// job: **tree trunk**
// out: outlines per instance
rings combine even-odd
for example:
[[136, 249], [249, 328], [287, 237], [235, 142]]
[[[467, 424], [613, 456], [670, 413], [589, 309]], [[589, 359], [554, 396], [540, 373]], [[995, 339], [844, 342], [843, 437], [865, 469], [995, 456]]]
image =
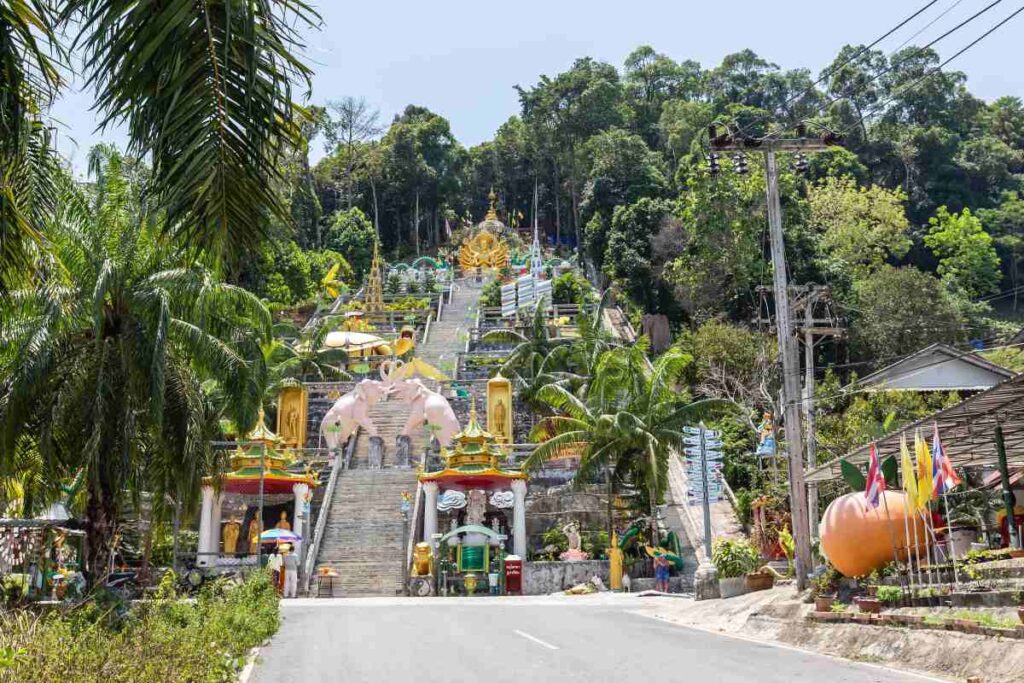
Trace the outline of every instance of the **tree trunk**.
[[560, 199], [559, 176], [557, 166], [555, 166], [554, 183], [555, 213], [556, 248], [556, 254], [560, 244], [561, 227], [560, 216]]
[[144, 522], [145, 526], [144, 531], [143, 554], [141, 566], [139, 574], [139, 582], [143, 585], [148, 585], [151, 583], [150, 576], [151, 572], [150, 570], [153, 542], [153, 529], [154, 525], [151, 512], [145, 515]]
[[419, 223], [420, 223], [419, 208], [419, 202], [420, 196], [418, 190], [415, 199], [415, 207], [414, 220], [412, 234], [415, 247], [415, 251], [417, 258], [420, 254]]
[[92, 583], [101, 582], [108, 573], [112, 552], [111, 544], [116, 524], [116, 508], [113, 493], [104, 482], [90, 482], [88, 486], [85, 518], [87, 549], [85, 563], [87, 575]]

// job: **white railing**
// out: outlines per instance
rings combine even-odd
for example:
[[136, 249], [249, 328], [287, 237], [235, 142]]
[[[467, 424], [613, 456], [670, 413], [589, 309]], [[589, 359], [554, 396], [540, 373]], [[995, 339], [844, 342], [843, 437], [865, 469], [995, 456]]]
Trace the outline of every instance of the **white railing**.
[[308, 594], [315, 573], [314, 569], [320, 546], [326, 527], [327, 520], [330, 514], [330, 509], [339, 474], [342, 469], [346, 466], [356, 443], [356, 435], [352, 435], [346, 447], [343, 461], [341, 454], [337, 454], [324, 494], [321, 504], [312, 541], [308, 548], [304, 566], [304, 590]]

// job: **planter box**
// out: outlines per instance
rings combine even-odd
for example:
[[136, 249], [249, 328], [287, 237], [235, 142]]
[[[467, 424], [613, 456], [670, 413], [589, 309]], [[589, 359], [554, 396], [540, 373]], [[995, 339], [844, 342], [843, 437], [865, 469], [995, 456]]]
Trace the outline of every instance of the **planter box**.
[[855, 623], [869, 624], [877, 622], [878, 618], [875, 614], [869, 613], [853, 613], [853, 619]]
[[752, 573], [746, 575], [745, 580], [746, 592], [752, 592], [766, 590], [770, 590], [774, 584], [774, 576], [766, 573]]
[[878, 614], [881, 612], [882, 602], [873, 598], [860, 598], [856, 600], [860, 612], [868, 614]]
[[735, 597], [746, 593], [746, 577], [729, 578], [719, 579], [720, 594], [723, 599]]

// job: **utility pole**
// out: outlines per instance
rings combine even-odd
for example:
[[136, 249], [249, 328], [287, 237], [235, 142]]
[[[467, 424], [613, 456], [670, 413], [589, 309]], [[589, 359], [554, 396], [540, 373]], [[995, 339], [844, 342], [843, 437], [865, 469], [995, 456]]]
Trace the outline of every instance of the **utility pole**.
[[777, 335], [783, 368], [783, 401], [792, 522], [795, 545], [795, 563], [797, 587], [801, 592], [807, 585], [807, 576], [813, 565], [803, 461], [804, 453], [800, 408], [802, 403], [798, 343], [792, 332], [792, 318], [788, 293], [788, 283], [781, 207], [778, 185], [777, 152], [803, 152], [824, 150], [829, 146], [825, 140], [804, 138], [790, 139], [736, 139], [726, 131], [721, 137], [713, 124], [709, 129], [712, 150], [731, 150], [739, 153], [761, 151], [765, 160], [767, 207], [777, 322]]

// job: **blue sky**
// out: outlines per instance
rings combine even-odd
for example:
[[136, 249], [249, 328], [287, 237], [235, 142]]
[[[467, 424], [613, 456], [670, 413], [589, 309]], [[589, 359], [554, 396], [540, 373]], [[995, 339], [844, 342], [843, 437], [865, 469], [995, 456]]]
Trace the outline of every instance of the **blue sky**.
[[[554, 74], [569, 67], [576, 57], [590, 56], [619, 66], [633, 48], [645, 43], [678, 60], [694, 58], [706, 66], [715, 65], [725, 55], [748, 47], [784, 68], [809, 67], [816, 75], [844, 43], [868, 43], [924, 5], [924, 0], [894, 1], [776, 0], [772, 3], [747, 0], [688, 1], [520, 0], [505, 3], [458, 0], [367, 2], [314, 1], [324, 19], [322, 30], [307, 32], [306, 57], [316, 72], [311, 101], [318, 104], [347, 95], [362, 97], [380, 110], [384, 123], [409, 103], [426, 106], [449, 119], [456, 137], [468, 147], [491, 137], [498, 126], [519, 109], [513, 85], [531, 85], [542, 74]], [[971, 92], [988, 100], [1004, 95], [1024, 96], [1024, 72], [1019, 68], [1024, 22], [1023, 14], [950, 65], [968, 74]], [[60, 127], [60, 150], [82, 171], [87, 148], [101, 138], [123, 145], [124, 133], [116, 128], [97, 134], [90, 93], [71, 90], [57, 104], [53, 113]], [[949, 13], [913, 41], [923, 45], [988, 4], [991, 0], [941, 0], [924, 15], [880, 46], [890, 51], [948, 8]], [[1016, 8], [1017, 3], [1002, 3], [936, 47], [942, 55], [950, 55]], [[324, 153], [317, 143], [311, 151], [315, 160]]]

